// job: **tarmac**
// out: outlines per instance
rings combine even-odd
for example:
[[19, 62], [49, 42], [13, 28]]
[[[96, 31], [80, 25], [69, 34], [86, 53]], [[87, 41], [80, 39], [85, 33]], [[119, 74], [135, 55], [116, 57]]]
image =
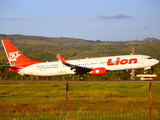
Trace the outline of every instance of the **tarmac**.
[[149, 80], [144, 81], [138, 80], [120, 80], [122, 81], [115, 80], [112, 80], [108, 81], [0, 81], [0, 84], [19, 84], [26, 83], [31, 84], [35, 84], [39, 83], [37, 84], [41, 83], [39, 84], [52, 83], [160, 83], [160, 80], [153, 80], [147, 81]]

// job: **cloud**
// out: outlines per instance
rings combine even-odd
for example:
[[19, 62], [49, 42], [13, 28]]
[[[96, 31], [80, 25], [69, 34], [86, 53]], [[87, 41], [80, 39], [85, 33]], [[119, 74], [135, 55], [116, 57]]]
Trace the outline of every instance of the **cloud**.
[[148, 29], [148, 27], [146, 26], [143, 27], [146, 29]]
[[131, 18], [131, 16], [129, 16], [122, 14], [117, 14], [119, 15], [109, 16], [100, 15], [97, 17], [101, 18], [106, 19], [120, 19], [127, 18]]
[[0, 20], [24, 20], [21, 18], [0, 18]]

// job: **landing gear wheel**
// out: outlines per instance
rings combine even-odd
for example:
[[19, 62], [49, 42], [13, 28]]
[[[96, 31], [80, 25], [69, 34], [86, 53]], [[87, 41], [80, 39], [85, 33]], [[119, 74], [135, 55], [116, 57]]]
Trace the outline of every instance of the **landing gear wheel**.
[[84, 78], [81, 74], [79, 77], [79, 80], [84, 80]]

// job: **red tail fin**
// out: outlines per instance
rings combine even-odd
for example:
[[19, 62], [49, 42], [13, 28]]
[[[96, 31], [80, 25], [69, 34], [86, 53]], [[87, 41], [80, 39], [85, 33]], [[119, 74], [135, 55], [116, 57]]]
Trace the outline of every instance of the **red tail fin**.
[[2, 40], [2, 43], [4, 48], [10, 64], [12, 66], [26, 67], [26, 66], [37, 63], [41, 63], [40, 62], [27, 59], [24, 55], [17, 50], [8, 40]]

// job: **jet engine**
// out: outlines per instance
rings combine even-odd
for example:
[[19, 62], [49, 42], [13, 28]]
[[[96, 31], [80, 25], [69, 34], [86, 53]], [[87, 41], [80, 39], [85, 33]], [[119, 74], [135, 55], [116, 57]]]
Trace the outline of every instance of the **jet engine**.
[[97, 68], [95, 68], [90, 71], [90, 74], [93, 76], [100, 75], [104, 75], [106, 71], [105, 68], [101, 67]]

